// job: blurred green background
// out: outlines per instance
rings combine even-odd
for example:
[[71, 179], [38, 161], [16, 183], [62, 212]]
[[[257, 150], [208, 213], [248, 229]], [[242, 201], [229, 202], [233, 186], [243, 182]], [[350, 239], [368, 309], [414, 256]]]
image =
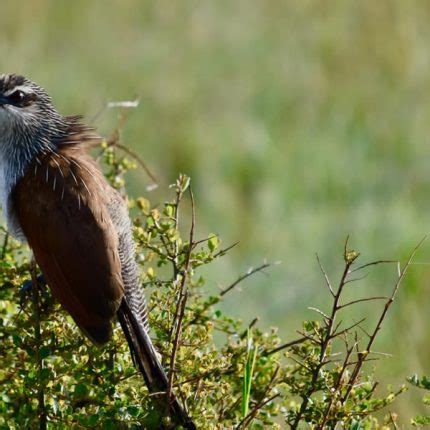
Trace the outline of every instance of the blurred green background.
[[[384, 0], [282, 1], [141, 1], [137, 0], [105, 1], [2, 1], [0, 19], [0, 71], [23, 73], [48, 89], [61, 113], [94, 116], [107, 101], [141, 97], [140, 108], [130, 113], [123, 140], [140, 154], [152, 168], [161, 184], [157, 192], [144, 191], [150, 180], [138, 171], [131, 177], [131, 194], [143, 194], [154, 203], [167, 199], [167, 187], [181, 171], [191, 175], [197, 203], [198, 237], [204, 237], [210, 232], [220, 233], [225, 245], [238, 240], [241, 244], [207, 273], [209, 289], [227, 285], [251, 265], [282, 259], [282, 264], [271, 269], [268, 276], [258, 275], [225, 299], [224, 310], [238, 314], [247, 322], [258, 314], [262, 326], [278, 325], [284, 338], [293, 339], [302, 319], [314, 317], [308, 306], [327, 307], [330, 301], [315, 259], [317, 251], [334, 281], [342, 268], [342, 246], [348, 233], [351, 246], [363, 252], [362, 262], [381, 258], [405, 259], [409, 251], [430, 229], [430, 3], [425, 1]], [[430, 374], [429, 322], [430, 290], [430, 242], [420, 251], [385, 324], [377, 349], [394, 355], [374, 365], [385, 383], [401, 384], [413, 372]], [[376, 268], [364, 281], [350, 286], [350, 297], [388, 294], [395, 278], [395, 267]], [[405, 422], [421, 408], [418, 394], [412, 390], [396, 402]], [[368, 304], [345, 316], [345, 320], [364, 315], [373, 323], [382, 304]], [[96, 122], [104, 134], [115, 127], [117, 112], [107, 111]]]

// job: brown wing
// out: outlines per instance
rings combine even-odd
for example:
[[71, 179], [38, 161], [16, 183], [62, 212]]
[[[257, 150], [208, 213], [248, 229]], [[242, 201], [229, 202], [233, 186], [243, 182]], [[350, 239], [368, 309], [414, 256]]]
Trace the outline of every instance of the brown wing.
[[88, 156], [76, 147], [60, 148], [59, 154], [51, 153], [35, 160], [13, 191], [12, 200], [19, 222], [38, 263], [54, 295], [73, 318], [82, 331], [95, 343], [102, 344], [109, 340], [111, 332], [111, 320], [119, 307], [123, 294], [123, 286], [121, 276], [121, 267], [118, 252], [118, 239], [106, 208], [106, 200], [111, 190]]

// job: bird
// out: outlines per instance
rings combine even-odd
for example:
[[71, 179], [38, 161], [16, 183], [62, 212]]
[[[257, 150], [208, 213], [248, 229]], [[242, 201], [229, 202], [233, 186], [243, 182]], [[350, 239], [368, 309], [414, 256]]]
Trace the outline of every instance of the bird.
[[28, 243], [53, 295], [70, 315], [83, 334], [96, 345], [103, 346], [111, 339], [113, 322], [117, 316], [130, 349], [133, 360], [141, 372], [150, 393], [164, 393], [164, 401], [173, 423], [192, 430], [195, 426], [185, 409], [170, 390], [167, 376], [149, 336], [148, 318], [144, 293], [139, 281], [139, 268], [135, 258], [135, 246], [132, 235], [132, 226], [126, 203], [120, 193], [108, 183], [88, 149], [92, 143], [102, 141], [93, 128], [84, 124], [81, 116], [64, 116], [59, 113], [46, 90], [28, 78], [17, 74], [1, 74], [0, 79], [0, 202], [7, 221], [8, 231], [19, 240]]

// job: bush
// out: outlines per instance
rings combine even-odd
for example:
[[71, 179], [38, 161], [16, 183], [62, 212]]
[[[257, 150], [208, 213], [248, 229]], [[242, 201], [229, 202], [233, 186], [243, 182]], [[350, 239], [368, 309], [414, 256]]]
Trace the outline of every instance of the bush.
[[[430, 392], [430, 379], [424, 375], [421, 379], [418, 375], [414, 375], [407, 379], [412, 385], [428, 392]], [[425, 427], [430, 425], [430, 415], [420, 415], [411, 420], [411, 424], [416, 427], [420, 428]], [[423, 397], [423, 403], [428, 406], [430, 405], [430, 395], [428, 394]]]
[[[188, 176], [182, 175], [171, 188], [172, 196], [161, 208], [154, 207], [143, 197], [129, 200], [130, 206], [135, 212], [134, 225], [143, 285], [149, 297], [150, 324], [155, 345], [161, 354], [173, 388], [183, 402], [199, 428], [283, 428], [287, 423], [293, 430], [308, 422], [312, 428], [333, 428], [338, 422], [351, 429], [380, 428], [375, 413], [391, 404], [405, 387], [378, 396], [375, 377], [362, 366], [374, 358], [373, 345], [410, 261], [401, 269], [392, 293], [387, 297], [366, 298], [349, 302], [343, 300], [343, 293], [355, 276], [371, 266], [388, 263], [381, 260], [358, 266], [358, 253], [345, 247], [343, 274], [336, 289], [320, 264], [333, 305], [328, 313], [315, 309], [318, 319], [304, 322], [296, 340], [284, 343], [276, 328], [265, 332], [259, 328], [256, 319], [246, 326], [236, 318], [222, 313], [218, 303], [227, 299], [236, 286], [249, 276], [270, 266], [267, 262], [247, 272], [218, 294], [208, 297], [205, 293], [205, 280], [199, 275], [198, 268], [224, 256], [230, 247], [223, 248], [216, 234], [199, 241], [194, 236], [194, 201]], [[73, 428], [153, 428], [168, 427], [168, 420], [149, 397], [141, 377], [134, 369], [126, 342], [119, 328], [115, 329], [113, 339], [106, 348], [99, 349], [85, 340], [66, 313], [60, 309], [51, 296], [37, 281], [38, 269], [31, 260], [27, 247], [12, 240], [3, 227], [0, 270], [0, 355], [3, 365], [0, 371], [0, 429], [31, 428], [68, 429]], [[121, 155], [115, 141], [103, 143], [101, 149], [107, 176], [113, 185], [123, 189], [123, 174], [135, 164]], [[360, 321], [346, 325], [339, 315], [351, 306], [364, 304], [369, 300], [383, 300], [384, 304], [379, 320], [371, 331], [365, 331]], [[192, 210], [191, 228], [184, 235], [179, 209], [188, 200]], [[24, 292], [19, 291], [31, 278], [34, 284]], [[389, 414], [387, 420], [394, 423], [394, 414]]]

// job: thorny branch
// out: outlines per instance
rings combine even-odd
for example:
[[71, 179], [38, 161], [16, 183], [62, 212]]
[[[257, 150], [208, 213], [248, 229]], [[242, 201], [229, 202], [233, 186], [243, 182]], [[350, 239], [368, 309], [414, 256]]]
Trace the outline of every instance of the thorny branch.
[[345, 340], [346, 346], [346, 354], [340, 373], [338, 377], [338, 381], [334, 388], [334, 395], [330, 399], [329, 403], [323, 417], [321, 424], [321, 428], [323, 429], [328, 419], [334, 402], [336, 398], [336, 394], [341, 386], [344, 375], [346, 370], [347, 370], [348, 366], [349, 359], [354, 350], [355, 345], [349, 348], [347, 340]]
[[347, 246], [348, 238], [345, 243], [344, 258], [346, 264], [340, 280], [338, 288], [333, 297], [333, 303], [330, 315], [326, 322], [327, 324], [325, 335], [321, 341], [321, 351], [320, 351], [318, 363], [313, 370], [311, 382], [309, 388], [302, 396], [302, 403], [298, 412], [291, 426], [292, 429], [297, 429], [302, 418], [307, 409], [311, 396], [315, 392], [320, 371], [324, 365], [326, 353], [328, 347], [333, 334], [333, 328], [337, 314], [339, 305], [339, 301], [351, 266], [357, 257], [348, 253]]
[[389, 309], [393, 302], [396, 296], [401, 283], [406, 273], [409, 268], [416, 253], [426, 239], [425, 236], [416, 246], [411, 253], [406, 263], [401, 270], [394, 287], [391, 295], [386, 302], [383, 310], [373, 332], [370, 337], [365, 349], [365, 353], [358, 355], [359, 358], [350, 376], [346, 392], [343, 397], [342, 401], [345, 403], [349, 396], [366, 358], [370, 352], [377, 335], [381, 328]]
[[[202, 315], [215, 304], [219, 302], [222, 298], [236, 287], [243, 281], [252, 276], [262, 271], [267, 268], [279, 263], [280, 262], [271, 263], [265, 262], [259, 266], [255, 268], [250, 268], [246, 273], [242, 275], [235, 281], [227, 287], [222, 290], [214, 301], [210, 302], [206, 302], [203, 307], [195, 317], [188, 323], [191, 325], [196, 323], [201, 315]], [[224, 249], [213, 255], [214, 259], [224, 254], [238, 244], [238, 242], [236, 242]]]
[[[131, 149], [121, 143], [121, 134], [127, 119], [127, 116], [122, 109], [119, 115], [118, 124], [111, 136], [106, 141], [106, 146], [102, 148], [97, 158], [97, 162], [108, 147], [116, 147], [133, 158], [140, 166], [153, 182], [154, 183], [147, 187], [148, 192], [158, 187], [158, 180], [144, 160]], [[126, 108], [136, 108], [140, 102], [137, 98], [135, 101], [129, 102], [111, 102], [107, 104], [96, 114], [91, 122], [94, 122], [98, 117], [106, 108], [119, 107], [123, 109]], [[94, 144], [99, 147], [99, 141]]]
[[[393, 263], [393, 260], [380, 260], [368, 263], [353, 269], [351, 268], [359, 255], [356, 251], [348, 251], [347, 246], [348, 238], [344, 249], [345, 266], [336, 292], [333, 288], [318, 256], [317, 261], [333, 299], [331, 311], [328, 315], [318, 309], [313, 309], [323, 315], [325, 326], [322, 337], [318, 336], [314, 339], [319, 342], [320, 351], [317, 363], [310, 370], [311, 378], [308, 390], [302, 394], [302, 402], [298, 411], [290, 424], [291, 429], [297, 429], [308, 410], [309, 405], [313, 394], [320, 389], [318, 383], [321, 369], [326, 365], [337, 361], [332, 359], [327, 360], [326, 356], [329, 347], [334, 339], [341, 336], [345, 336], [346, 352], [337, 382], [333, 388], [333, 392], [325, 411], [322, 419], [317, 428], [324, 429], [329, 419], [335, 401], [344, 405], [357, 381], [364, 362], [377, 359], [369, 357], [373, 344], [391, 305], [394, 300], [403, 279], [416, 253], [422, 244], [424, 239], [413, 249], [406, 264], [399, 272], [393, 291], [389, 297], [377, 296], [353, 300], [343, 304], [339, 302], [346, 285], [350, 282], [349, 276], [353, 273], [371, 266], [386, 263]], [[368, 335], [369, 339], [364, 350], [358, 347], [359, 340], [356, 333], [353, 347], [348, 346], [347, 336], [355, 327], [366, 331], [360, 326], [364, 318], [344, 329], [339, 330], [341, 323], [334, 324], [340, 310], [358, 303], [378, 300], [387, 300], [374, 330]], [[268, 352], [270, 353], [276, 352], [282, 349], [300, 343], [301, 338]], [[353, 366], [347, 380], [345, 382], [346, 369]], [[357, 356], [356, 360], [350, 360], [353, 354]]]
[[250, 424], [255, 417], [259, 410], [261, 409], [267, 404], [274, 400], [280, 396], [280, 393], [276, 393], [270, 397], [259, 403], [258, 403], [247, 417], [246, 421], [238, 426], [237, 429], [242, 428], [246, 428], [245, 423], [246, 425]]
[[341, 309], [358, 303], [368, 301], [382, 300], [386, 300], [388, 298], [384, 296], [373, 296], [375, 297], [371, 297], [354, 300], [346, 303], [339, 306], [339, 309]]
[[270, 267], [272, 265], [269, 263], [265, 262], [265, 263], [255, 268], [251, 268], [248, 272], [241, 276], [235, 281], [227, 287], [220, 292], [221, 297], [225, 295], [233, 289], [241, 282], [247, 278], [257, 273], [262, 271], [266, 268]]
[[[182, 274], [175, 314], [172, 327], [172, 333], [175, 332], [173, 346], [170, 359], [170, 366], [168, 376], [169, 383], [168, 390], [168, 396], [172, 396], [172, 391], [175, 367], [176, 356], [179, 345], [183, 319], [188, 295], [186, 288], [187, 275], [189, 270], [191, 254], [193, 247], [195, 224], [195, 210], [194, 195], [190, 186], [189, 190], [191, 201], [192, 219], [189, 237], [189, 248], [186, 257], [184, 269]], [[178, 192], [177, 208], [176, 209], [175, 215], [177, 218], [179, 209], [180, 196]], [[176, 226], [178, 222], [176, 217]]]
[[283, 344], [273, 349], [266, 352], [265, 355], [271, 355], [285, 349], [287, 349], [295, 345], [297, 345], [305, 342], [307, 339], [306, 337], [302, 337], [302, 338], [297, 339]]
[[[185, 287], [187, 274], [190, 264], [193, 246], [195, 223], [195, 214], [194, 197], [190, 186], [189, 190], [191, 199], [192, 218], [189, 236], [189, 245], [186, 251], [185, 262], [185, 267], [182, 274], [179, 265], [179, 258], [180, 254], [179, 249], [179, 244], [175, 241], [174, 249], [170, 255], [173, 269], [173, 277], [176, 283], [177, 282], [180, 274], [181, 276], [178, 298], [174, 318], [169, 333], [169, 343], [171, 343], [175, 328], [177, 327], [178, 317], [184, 289]], [[179, 208], [183, 195], [182, 184], [179, 184], [176, 194], [174, 206], [174, 210], [172, 218], [174, 222], [174, 228], [179, 229]], [[168, 254], [169, 252], [169, 245], [163, 241], [163, 244]]]
[[323, 275], [327, 286], [332, 296], [335, 297], [335, 294], [333, 288], [326, 272], [320, 260], [318, 253], [317, 252], [316, 256], [319, 267]]

